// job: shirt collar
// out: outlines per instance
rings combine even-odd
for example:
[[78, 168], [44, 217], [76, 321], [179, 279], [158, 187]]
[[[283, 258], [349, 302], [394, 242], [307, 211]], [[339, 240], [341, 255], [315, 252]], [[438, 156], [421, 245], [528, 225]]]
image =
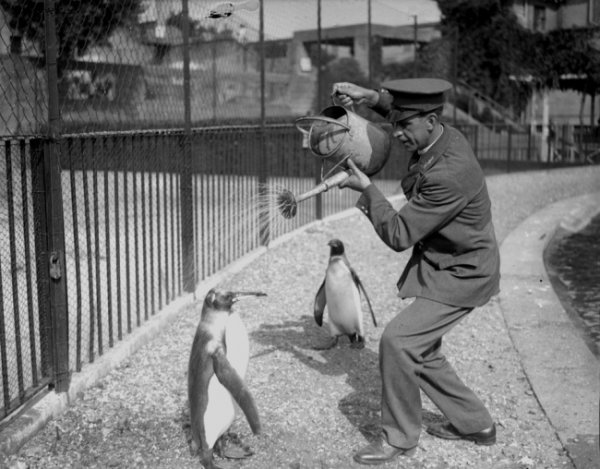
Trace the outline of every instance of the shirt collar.
[[420, 150], [417, 150], [418, 155], [422, 155], [431, 149], [435, 143], [437, 143], [439, 139], [440, 139], [444, 132], [444, 126], [441, 126], [441, 131], [439, 135], [435, 138], [435, 140], [426, 147]]

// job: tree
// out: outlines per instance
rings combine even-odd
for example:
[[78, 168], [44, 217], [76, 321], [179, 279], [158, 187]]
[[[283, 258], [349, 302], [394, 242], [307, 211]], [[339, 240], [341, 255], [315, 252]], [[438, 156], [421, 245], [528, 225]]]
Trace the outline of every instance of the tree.
[[592, 29], [564, 29], [550, 32], [546, 35], [538, 35], [537, 41], [545, 53], [545, 57], [539, 58], [534, 63], [534, 73], [540, 86], [551, 88], [569, 89], [588, 94], [595, 94], [600, 88], [600, 52], [592, 47], [591, 43], [597, 30]]
[[510, 6], [512, 2], [508, 0], [437, 0], [442, 15], [441, 24], [443, 37], [454, 46], [457, 64], [457, 79], [462, 80], [506, 107], [512, 107], [519, 111], [528, 96], [523, 96], [524, 89], [511, 80], [510, 76], [521, 76], [529, 72], [525, 66], [532, 57], [525, 58], [524, 54], [531, 54], [532, 34], [520, 25]]
[[[318, 113], [322, 110], [318, 108], [319, 102], [326, 106], [331, 105], [331, 91], [334, 83], [348, 80], [350, 76], [353, 82], [361, 86], [368, 86], [367, 79], [361, 69], [359, 64], [355, 59], [347, 57], [343, 58], [334, 58], [333, 56], [326, 54], [324, 59], [322, 55], [322, 61], [327, 65], [322, 65], [322, 86], [320, 99], [315, 95], [313, 107]], [[313, 63], [317, 63], [316, 59]]]
[[[568, 29], [552, 31], [544, 34], [528, 30], [520, 25], [512, 9], [513, 0], [437, 0], [441, 15], [442, 36], [448, 41], [458, 41], [458, 63], [457, 78], [464, 81], [506, 107], [511, 108], [518, 113], [522, 111], [534, 88], [570, 89], [589, 94], [595, 94], [600, 88], [600, 53], [592, 47], [591, 42], [596, 31], [589, 29]], [[551, 3], [557, 5], [562, 2], [552, 0]]]
[[[74, 59], [78, 55], [84, 54], [88, 48], [104, 41], [117, 27], [137, 22], [137, 16], [141, 11], [141, 0], [55, 0], [55, 10], [56, 34], [58, 45], [58, 63], [59, 75], [67, 62]], [[44, 14], [45, 2], [38, 0], [0, 0], [0, 6], [7, 15], [9, 19], [8, 23], [12, 31], [36, 44], [45, 56], [45, 21]]]

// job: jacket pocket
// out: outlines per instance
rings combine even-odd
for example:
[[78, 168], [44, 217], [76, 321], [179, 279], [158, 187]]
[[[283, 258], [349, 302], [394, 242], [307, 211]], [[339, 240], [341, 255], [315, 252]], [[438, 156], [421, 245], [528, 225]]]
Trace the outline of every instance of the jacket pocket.
[[456, 255], [439, 253], [424, 251], [423, 253], [424, 259], [438, 270], [446, 270], [455, 267], [459, 267], [467, 269], [476, 269], [479, 264], [479, 252], [475, 251], [465, 253]]

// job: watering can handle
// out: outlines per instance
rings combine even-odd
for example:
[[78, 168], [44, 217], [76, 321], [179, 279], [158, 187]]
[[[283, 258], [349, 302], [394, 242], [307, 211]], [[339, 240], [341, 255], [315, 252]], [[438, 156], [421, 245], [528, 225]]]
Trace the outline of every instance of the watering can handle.
[[[330, 94], [332, 104], [336, 105], [337, 104], [334, 99], [334, 95], [335, 96], [341, 93], [338, 91], [336, 91]], [[354, 114], [355, 112], [354, 103], [350, 104], [350, 112], [351, 110]], [[345, 109], [345, 106], [341, 106], [344, 107]]]
[[338, 125], [348, 131], [350, 131], [350, 127], [347, 125], [342, 123], [335, 119], [324, 116], [306, 116], [295, 119], [296, 128], [303, 133], [307, 133], [311, 132], [300, 127], [299, 124], [304, 123], [302, 122], [317, 121], [326, 122]]

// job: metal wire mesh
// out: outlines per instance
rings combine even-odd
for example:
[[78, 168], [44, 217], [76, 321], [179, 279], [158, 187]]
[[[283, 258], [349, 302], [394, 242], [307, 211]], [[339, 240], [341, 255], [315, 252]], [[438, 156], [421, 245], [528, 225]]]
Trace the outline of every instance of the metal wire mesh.
[[[322, 217], [353, 206], [358, 194], [336, 188], [302, 202], [295, 217], [285, 220], [278, 211], [277, 196], [282, 188], [299, 195], [312, 189], [320, 178], [319, 163], [293, 124], [296, 117], [317, 114], [330, 103], [331, 84], [339, 78], [374, 87], [399, 70], [411, 76], [417, 68], [397, 68], [398, 63], [414, 59], [417, 44], [439, 37], [436, 2], [414, 1], [409, 12], [396, 0], [240, 0], [233, 3], [193, 0], [0, 0], [0, 359], [1, 419], [16, 409], [65, 370], [80, 371], [186, 291], [259, 246]], [[509, 128], [464, 127], [465, 133], [482, 160], [527, 161], [543, 156], [544, 149], [526, 133], [516, 134]], [[387, 196], [398, 192], [407, 157], [396, 145], [387, 165], [375, 178]], [[68, 323], [63, 343], [56, 343], [56, 308]], [[50, 291], [54, 280], [65, 282], [64, 304], [58, 305]], [[586, 152], [596, 150], [598, 137], [592, 130], [584, 134]], [[64, 265], [48, 265], [55, 248], [64, 251]], [[53, 231], [51, 216], [60, 216], [65, 233]], [[46, 15], [51, 15], [55, 28], [46, 27]], [[375, 117], [359, 106], [355, 111]]]
[[[409, 57], [412, 53], [412, 25], [415, 15], [404, 11], [392, 0], [287, 0], [250, 0], [231, 3], [235, 7], [222, 9], [229, 4], [200, 0], [55, 0], [59, 105], [62, 130], [67, 133], [115, 129], [181, 127], [185, 119], [185, 106], [189, 105], [191, 122], [196, 125], [257, 120], [262, 116], [272, 120], [289, 121], [290, 117], [319, 111], [317, 72], [335, 60], [353, 57], [361, 65], [363, 80], [379, 81], [382, 62]], [[47, 122], [48, 85], [45, 68], [46, 33], [44, 27], [44, 2], [36, 0], [0, 0], [0, 92], [4, 97], [0, 114], [0, 134], [13, 135], [42, 133]], [[343, 25], [365, 25], [368, 16], [376, 27], [405, 26], [404, 39], [395, 45], [382, 44], [384, 52], [375, 54], [366, 44], [365, 30], [334, 31], [343, 13]], [[437, 14], [434, 2], [421, 7], [422, 21], [428, 21]], [[329, 32], [322, 37], [322, 54], [317, 51], [317, 29], [319, 21]], [[189, 78], [185, 72], [185, 63], [189, 63]]]

